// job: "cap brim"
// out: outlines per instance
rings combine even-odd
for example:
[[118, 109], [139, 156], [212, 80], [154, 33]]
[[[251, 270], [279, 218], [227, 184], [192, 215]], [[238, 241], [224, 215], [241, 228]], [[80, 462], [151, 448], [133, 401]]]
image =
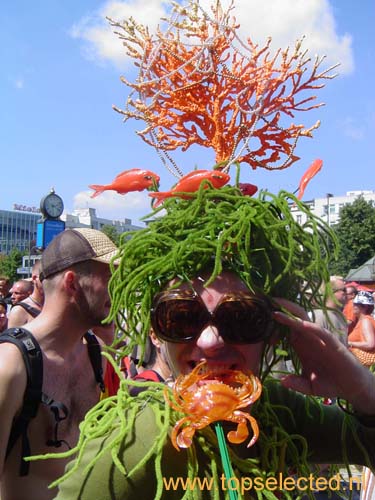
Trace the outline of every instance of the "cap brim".
[[118, 250], [117, 249], [101, 256], [95, 257], [94, 256], [91, 260], [107, 264], [110, 264], [111, 262], [115, 265], [118, 265], [119, 263], [119, 259], [117, 259], [113, 260], [116, 255], [118, 254]]

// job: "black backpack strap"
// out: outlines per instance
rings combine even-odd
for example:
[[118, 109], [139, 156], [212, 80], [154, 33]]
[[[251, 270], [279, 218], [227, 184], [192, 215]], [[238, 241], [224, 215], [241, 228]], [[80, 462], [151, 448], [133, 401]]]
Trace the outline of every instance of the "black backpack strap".
[[21, 301], [14, 305], [12, 308], [19, 306], [21, 307], [34, 318], [39, 315], [41, 311], [38, 309], [32, 306], [27, 303]]
[[89, 331], [85, 333], [84, 337], [87, 343], [88, 351], [89, 356], [94, 373], [95, 379], [103, 393], [105, 392], [105, 386], [103, 376], [101, 349], [100, 345], [96, 337], [93, 333]]
[[31, 333], [27, 330], [23, 328], [10, 328], [0, 335], [0, 343], [9, 342], [16, 346], [22, 354], [27, 374], [27, 386], [24, 394], [23, 405], [21, 412], [14, 420], [12, 426], [7, 447], [6, 456], [7, 458], [14, 445], [20, 436], [22, 436], [22, 447], [20, 471], [21, 476], [28, 475], [29, 463], [24, 461], [22, 457], [30, 455], [30, 446], [27, 434], [29, 421], [36, 416], [42, 395], [43, 369], [43, 362], [42, 353], [39, 344]]
[[63, 443], [70, 449], [72, 448], [67, 441], [63, 439], [58, 439], [58, 429], [59, 423], [67, 418], [69, 413], [67, 408], [62, 402], [58, 402], [54, 400], [48, 396], [43, 392], [41, 398], [42, 403], [49, 407], [54, 417], [55, 421], [54, 431], [54, 435], [53, 439], [48, 439], [45, 445], [59, 448]]

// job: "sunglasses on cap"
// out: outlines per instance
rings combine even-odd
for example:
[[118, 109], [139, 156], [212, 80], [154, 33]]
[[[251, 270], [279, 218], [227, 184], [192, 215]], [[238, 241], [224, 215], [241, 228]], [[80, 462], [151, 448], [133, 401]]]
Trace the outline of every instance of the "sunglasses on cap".
[[214, 325], [218, 330], [219, 334], [226, 343], [239, 344], [250, 344], [263, 341], [269, 338], [273, 330], [272, 305], [266, 297], [253, 295], [248, 292], [238, 292], [224, 295], [213, 311], [208, 311], [200, 296], [192, 290], [180, 290], [176, 289], [162, 292], [155, 296], [151, 313], [151, 325], [158, 338], [165, 341], [179, 343], [186, 343], [197, 339], [207, 325]]

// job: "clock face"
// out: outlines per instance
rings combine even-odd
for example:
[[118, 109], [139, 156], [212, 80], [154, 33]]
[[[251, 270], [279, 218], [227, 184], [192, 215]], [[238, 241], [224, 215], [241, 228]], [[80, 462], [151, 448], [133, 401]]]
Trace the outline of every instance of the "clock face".
[[50, 217], [55, 218], [59, 217], [62, 213], [64, 208], [63, 201], [60, 196], [59, 196], [54, 193], [50, 193], [52, 194], [47, 195], [44, 201], [43, 206], [44, 211], [46, 215]]

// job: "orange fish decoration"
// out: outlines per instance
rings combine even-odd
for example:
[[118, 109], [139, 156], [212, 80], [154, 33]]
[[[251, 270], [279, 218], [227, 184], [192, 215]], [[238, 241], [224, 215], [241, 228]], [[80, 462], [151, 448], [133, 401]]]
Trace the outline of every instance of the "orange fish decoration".
[[113, 190], [120, 194], [125, 194], [134, 191], [142, 191], [149, 188], [158, 186], [160, 179], [158, 175], [148, 170], [135, 168], [135, 169], [126, 170], [117, 175], [111, 184], [103, 185], [89, 185], [89, 188], [95, 191], [90, 197], [94, 198], [106, 190]]
[[231, 443], [239, 444], [245, 441], [249, 436], [248, 423], [252, 430], [252, 436], [247, 446], [252, 446], [257, 440], [260, 432], [255, 418], [249, 414], [249, 410], [241, 412], [241, 409], [249, 408], [260, 396], [262, 391], [262, 385], [258, 378], [249, 370], [245, 372], [227, 369], [207, 369], [207, 364], [204, 360], [196, 366], [189, 374], [178, 376], [173, 387], [173, 402], [170, 398], [168, 388], [163, 391], [167, 403], [174, 409], [185, 414], [175, 425], [172, 431], [171, 438], [173, 446], [177, 449], [190, 447], [196, 431], [204, 428], [214, 422], [223, 421], [228, 421], [236, 424], [236, 428], [228, 432], [227, 437]]
[[300, 200], [302, 197], [304, 193], [305, 189], [307, 185], [314, 176], [321, 170], [323, 163], [323, 161], [319, 159], [315, 159], [310, 166], [306, 171], [301, 178], [299, 185], [297, 198]]
[[192, 193], [198, 190], [202, 182], [206, 180], [210, 182], [214, 188], [219, 188], [225, 185], [230, 180], [230, 176], [226, 173], [219, 170], [195, 170], [182, 177], [174, 187], [169, 192], [154, 192], [149, 194], [149, 196], [157, 200], [154, 206], [157, 207], [167, 198], [175, 196], [180, 196], [180, 193]]

